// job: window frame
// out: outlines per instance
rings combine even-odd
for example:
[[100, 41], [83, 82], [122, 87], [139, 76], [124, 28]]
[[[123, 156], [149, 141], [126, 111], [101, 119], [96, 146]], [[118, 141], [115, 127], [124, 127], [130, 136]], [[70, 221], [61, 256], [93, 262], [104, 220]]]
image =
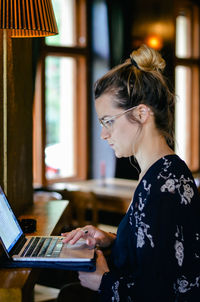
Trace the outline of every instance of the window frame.
[[191, 29], [192, 37], [191, 35], [190, 52], [190, 56], [186, 58], [178, 57], [175, 54], [175, 69], [177, 66], [190, 67], [190, 77], [189, 82], [191, 83], [189, 87], [189, 94], [187, 97], [187, 110], [188, 114], [186, 123], [186, 127], [188, 130], [188, 137], [186, 143], [186, 162], [193, 173], [198, 172], [200, 168], [200, 104], [200, 48], [199, 44], [200, 26], [200, 8], [191, 2], [180, 2], [176, 9], [176, 14], [175, 18], [179, 15], [181, 11], [188, 11]]
[[[34, 186], [45, 186], [57, 182], [61, 182], [86, 179], [88, 174], [88, 110], [89, 84], [89, 71], [88, 67], [89, 59], [89, 52], [87, 14], [88, 9], [87, 0], [76, 0], [76, 35], [77, 39], [76, 44], [78, 45], [73, 47], [63, 46], [54, 46], [45, 44], [45, 39], [42, 40], [41, 45], [41, 54], [37, 64], [33, 115], [33, 178]], [[46, 129], [45, 118], [45, 60], [47, 56], [66, 57], [71, 57], [77, 60], [77, 77], [76, 86], [75, 123], [75, 132], [74, 136], [75, 146], [75, 168], [76, 174], [72, 177], [60, 177], [49, 179], [46, 178], [45, 163]], [[78, 38], [83, 35], [85, 38], [85, 43], [80, 45]]]

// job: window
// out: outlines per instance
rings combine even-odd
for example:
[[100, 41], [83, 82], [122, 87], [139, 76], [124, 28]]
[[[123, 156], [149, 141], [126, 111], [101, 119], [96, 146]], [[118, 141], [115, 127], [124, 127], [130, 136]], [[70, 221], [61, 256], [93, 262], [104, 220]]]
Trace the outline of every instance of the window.
[[45, 185], [53, 182], [77, 179], [82, 179], [86, 178], [87, 170], [87, 82], [87, 61], [88, 51], [86, 26], [86, 0], [52, 0], [55, 14], [59, 30], [59, 35], [51, 37], [45, 38], [43, 48], [42, 56], [38, 66], [36, 78], [35, 100], [34, 107], [34, 148], [33, 152], [34, 162], [34, 185]]
[[176, 19], [176, 56], [175, 79], [176, 94], [177, 96], [175, 112], [175, 140], [176, 145], [175, 147], [177, 154], [179, 154], [182, 159], [186, 161], [191, 170], [194, 172], [199, 170], [199, 129], [200, 125], [199, 112], [199, 66], [200, 61], [199, 40], [199, 7], [192, 4], [179, 8]]

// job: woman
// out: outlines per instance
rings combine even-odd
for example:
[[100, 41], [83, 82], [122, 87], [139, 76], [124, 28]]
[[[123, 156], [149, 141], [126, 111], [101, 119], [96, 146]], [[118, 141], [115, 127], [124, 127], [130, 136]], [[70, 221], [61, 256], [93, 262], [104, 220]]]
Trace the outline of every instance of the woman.
[[104, 75], [95, 85], [95, 104], [98, 117], [102, 127], [101, 138], [107, 141], [118, 157], [135, 157], [141, 169], [139, 182], [128, 210], [120, 224], [116, 235], [104, 232], [92, 226], [88, 226], [64, 234], [64, 241], [73, 244], [81, 237], [85, 238], [88, 246], [112, 247], [111, 262], [108, 264], [101, 251], [97, 251], [96, 271], [91, 273], [79, 272], [79, 277], [82, 286], [98, 291], [101, 301], [167, 302], [190, 301], [195, 302], [200, 301], [200, 268], [199, 264], [200, 256], [200, 199], [191, 173], [185, 163], [175, 154], [171, 147], [173, 143], [173, 118], [174, 98], [168, 87], [162, 72], [165, 66], [165, 62], [158, 52], [143, 45], [137, 51], [133, 51], [130, 58]]

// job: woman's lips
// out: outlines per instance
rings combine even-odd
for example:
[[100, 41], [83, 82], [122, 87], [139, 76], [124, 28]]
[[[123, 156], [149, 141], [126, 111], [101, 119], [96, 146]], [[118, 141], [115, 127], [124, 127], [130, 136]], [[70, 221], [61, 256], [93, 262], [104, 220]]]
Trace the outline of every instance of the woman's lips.
[[113, 148], [114, 147], [114, 143], [110, 141], [107, 141], [110, 147]]

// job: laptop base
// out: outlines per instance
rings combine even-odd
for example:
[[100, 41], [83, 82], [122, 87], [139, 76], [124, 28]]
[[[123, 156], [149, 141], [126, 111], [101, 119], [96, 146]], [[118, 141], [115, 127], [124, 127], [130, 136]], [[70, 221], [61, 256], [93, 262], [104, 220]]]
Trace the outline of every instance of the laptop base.
[[92, 272], [95, 271], [96, 267], [96, 263], [95, 259], [94, 259], [89, 262], [62, 262], [57, 262], [35, 261], [15, 261], [11, 260], [6, 257], [2, 256], [0, 259], [0, 268], [45, 268], [65, 270], [78, 271]]

